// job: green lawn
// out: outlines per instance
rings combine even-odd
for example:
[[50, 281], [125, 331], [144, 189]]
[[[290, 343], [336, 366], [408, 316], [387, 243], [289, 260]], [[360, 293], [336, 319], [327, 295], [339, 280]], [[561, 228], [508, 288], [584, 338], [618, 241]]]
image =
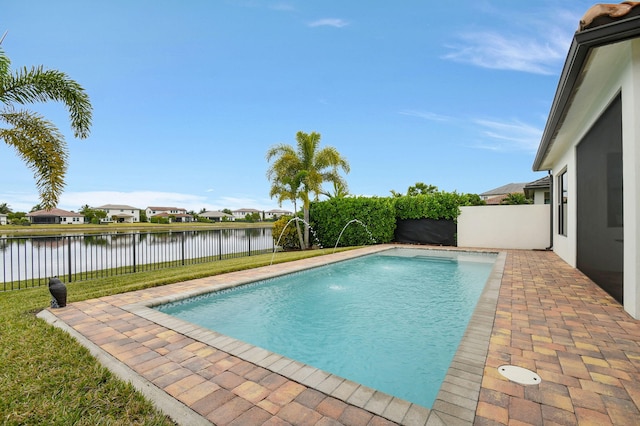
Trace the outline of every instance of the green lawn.
[[[89, 352], [66, 333], [35, 317], [36, 313], [50, 305], [50, 295], [47, 287], [0, 293], [0, 424], [7, 425], [57, 424], [62, 425], [95, 425], [106, 424], [131, 425], [138, 424], [153, 425], [174, 424], [166, 417], [130, 385], [118, 379], [96, 361]], [[68, 303], [224, 273], [267, 265], [271, 262], [272, 254], [220, 261], [198, 265], [98, 279], [68, 284]], [[330, 253], [323, 249], [299, 252], [277, 253], [274, 263], [289, 261]]]
[[155, 224], [146, 222], [128, 223], [109, 223], [104, 225], [86, 224], [55, 224], [23, 226], [17, 225], [4, 225], [0, 226], [0, 236], [17, 236], [21, 237], [30, 236], [53, 235], [79, 233], [105, 233], [118, 232], [122, 233], [139, 231], [143, 232], [166, 231], [199, 230], [214, 229], [237, 228], [254, 228], [273, 227], [273, 222], [258, 222], [252, 223], [246, 222], [235, 221], [231, 222], [207, 223], [192, 222], [188, 223]]

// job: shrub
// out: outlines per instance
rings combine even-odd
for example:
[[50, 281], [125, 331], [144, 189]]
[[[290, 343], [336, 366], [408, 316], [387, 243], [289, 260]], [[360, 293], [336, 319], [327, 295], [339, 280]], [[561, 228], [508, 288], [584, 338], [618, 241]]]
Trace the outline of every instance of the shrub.
[[293, 218], [290, 216], [283, 216], [274, 222], [272, 230], [273, 240], [274, 238], [274, 244], [286, 249], [293, 249], [300, 248], [299, 238], [297, 233], [295, 221], [289, 224], [289, 221]]
[[460, 213], [460, 204], [462, 200], [460, 195], [454, 192], [452, 193], [440, 191], [430, 194], [412, 196], [405, 196], [393, 198], [395, 207], [396, 218], [401, 220], [408, 219], [422, 219], [424, 218], [438, 220], [455, 220]]
[[[387, 243], [392, 241], [396, 224], [393, 204], [389, 198], [367, 197], [347, 197], [343, 198], [333, 198], [326, 201], [310, 203], [310, 215], [311, 225], [320, 244], [325, 247], [334, 247], [337, 241], [340, 246], [354, 246], [378, 243]], [[361, 223], [346, 224], [355, 219], [359, 220]]]

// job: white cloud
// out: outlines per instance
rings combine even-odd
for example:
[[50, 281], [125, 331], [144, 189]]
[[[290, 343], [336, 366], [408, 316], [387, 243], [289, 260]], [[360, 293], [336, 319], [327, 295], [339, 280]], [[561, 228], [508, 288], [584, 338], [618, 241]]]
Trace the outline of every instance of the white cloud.
[[537, 74], [550, 75], [555, 73], [558, 65], [563, 60], [566, 49], [564, 45], [560, 46], [556, 43], [542, 42], [525, 38], [520, 38], [489, 32], [483, 33], [468, 33], [459, 37], [468, 44], [450, 47], [455, 51], [444, 56], [444, 58], [485, 68], [520, 71]]
[[407, 110], [399, 111], [399, 114], [404, 115], [425, 119], [431, 121], [449, 121], [454, 118], [446, 116], [430, 112], [424, 111]]
[[542, 129], [536, 127], [516, 120], [509, 122], [481, 119], [477, 119], [472, 121], [479, 126], [484, 136], [488, 139], [474, 147], [479, 148], [499, 151], [511, 150], [521, 150], [535, 152], [540, 142], [542, 134]]
[[452, 51], [444, 56], [444, 59], [465, 63], [484, 68], [518, 71], [546, 75], [556, 74], [560, 70], [568, 48], [579, 20], [574, 14], [561, 10], [549, 10], [545, 12], [546, 19], [542, 19], [523, 17], [506, 17], [510, 20], [504, 24], [503, 28], [509, 28], [513, 22], [517, 22], [517, 30], [505, 31], [486, 30], [468, 31], [458, 34], [459, 42], [445, 46]]
[[313, 21], [307, 24], [309, 27], [313, 27], [328, 26], [337, 28], [341, 28], [350, 24], [346, 21], [338, 18], [324, 18], [326, 19], [321, 19]]
[[36, 192], [29, 193], [23, 192], [16, 192], [8, 191], [6, 192], [0, 192], [0, 202], [7, 203], [12, 212], [29, 212], [35, 205], [39, 203], [38, 196]]

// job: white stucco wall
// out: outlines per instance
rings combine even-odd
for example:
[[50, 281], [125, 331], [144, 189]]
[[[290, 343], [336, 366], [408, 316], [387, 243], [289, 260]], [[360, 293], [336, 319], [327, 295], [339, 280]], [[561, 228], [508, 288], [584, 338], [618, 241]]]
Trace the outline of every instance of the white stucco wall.
[[640, 41], [635, 39], [632, 45], [630, 65], [622, 80], [623, 89], [622, 96], [623, 146], [623, 199], [624, 229], [623, 233], [624, 255], [624, 272], [623, 281], [624, 303], [625, 310], [636, 319], [640, 319], [640, 231], [638, 225], [640, 218], [640, 173], [638, 169], [640, 165], [640, 122], [637, 118], [640, 111]]
[[457, 242], [459, 247], [472, 247], [514, 249], [546, 249], [550, 244], [550, 205], [526, 205], [471, 206], [461, 208], [461, 213], [458, 218], [457, 231]]
[[85, 222], [85, 218], [81, 216], [71, 216], [65, 217], [67, 216], [62, 216], [61, 219], [61, 223], [64, 224], [84, 224]]
[[561, 148], [551, 154], [554, 189], [552, 196], [555, 214], [557, 214], [558, 193], [557, 188], [557, 177], [566, 168], [569, 174], [568, 215], [568, 232], [566, 237], [558, 235], [557, 217], [554, 217], [554, 251], [565, 261], [575, 268], [577, 261], [576, 156], [576, 148], [586, 133], [620, 92], [622, 100], [623, 175], [624, 187], [624, 309], [635, 318], [640, 318], [640, 231], [637, 226], [640, 219], [640, 177], [638, 170], [640, 163], [640, 121], [636, 119], [640, 114], [640, 39], [610, 47], [598, 52], [597, 66], [592, 65], [590, 70], [572, 104], [573, 111], [569, 112], [563, 128], [556, 139], [555, 144]]
[[545, 193], [550, 191], [547, 189], [543, 189], [545, 190], [538, 190], [534, 191], [533, 203], [536, 204], [545, 204]]
[[[554, 181], [554, 190], [552, 196], [552, 203], [554, 211], [553, 228], [553, 250], [557, 254], [566, 262], [574, 268], [577, 264], [577, 239], [576, 241], [577, 228], [576, 213], [577, 209], [576, 198], [577, 188], [576, 181], [577, 177], [576, 172], [576, 150], [574, 146], [560, 158], [554, 167], [552, 174]], [[560, 176], [566, 170], [568, 179], [567, 204], [567, 226], [566, 235], [559, 235], [558, 213], [559, 209], [559, 191], [560, 185], [558, 180]]]

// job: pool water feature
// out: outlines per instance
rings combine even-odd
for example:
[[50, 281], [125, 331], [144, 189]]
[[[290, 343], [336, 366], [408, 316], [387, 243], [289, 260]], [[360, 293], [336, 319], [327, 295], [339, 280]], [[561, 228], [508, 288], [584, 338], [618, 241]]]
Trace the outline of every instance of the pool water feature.
[[410, 249], [392, 249], [383, 252], [208, 294], [156, 307], [160, 311], [353, 381], [425, 407], [431, 407], [493, 265], [495, 255], [440, 251], [429, 251]]

